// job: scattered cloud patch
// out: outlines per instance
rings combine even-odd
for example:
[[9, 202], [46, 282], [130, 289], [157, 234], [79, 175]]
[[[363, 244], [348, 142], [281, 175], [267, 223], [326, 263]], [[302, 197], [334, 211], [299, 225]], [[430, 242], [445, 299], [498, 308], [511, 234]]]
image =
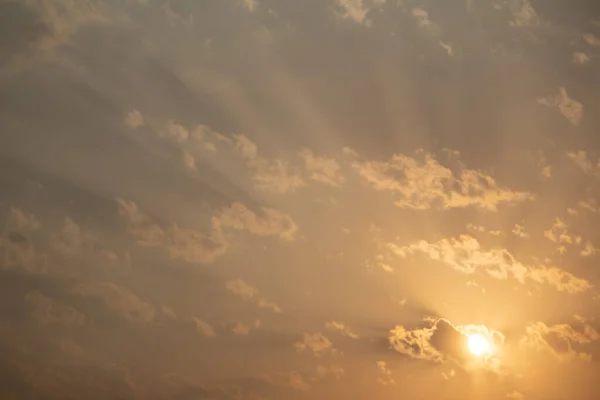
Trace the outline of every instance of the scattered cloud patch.
[[398, 195], [399, 199], [395, 203], [398, 207], [422, 210], [434, 208], [439, 209], [463, 208], [472, 206], [495, 212], [501, 203], [511, 204], [534, 199], [532, 194], [521, 191], [515, 191], [499, 186], [492, 177], [476, 170], [462, 169], [456, 173], [440, 164], [431, 154], [422, 151], [417, 154], [418, 158], [414, 158], [400, 154], [394, 155], [391, 160], [384, 162], [375, 161], [367, 162], [355, 162], [354, 166], [366, 183], [378, 191], [390, 191]]
[[583, 104], [580, 102], [571, 98], [564, 87], [559, 87], [559, 95], [548, 97], [541, 97], [537, 99], [538, 103], [548, 107], [556, 107], [564, 118], [574, 126], [578, 126], [580, 124], [583, 114]]

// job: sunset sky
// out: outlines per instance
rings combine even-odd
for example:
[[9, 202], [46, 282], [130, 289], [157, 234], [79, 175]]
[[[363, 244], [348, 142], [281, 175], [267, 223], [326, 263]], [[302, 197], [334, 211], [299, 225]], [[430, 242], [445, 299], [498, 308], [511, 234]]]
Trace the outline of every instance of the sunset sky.
[[0, 399], [283, 400], [598, 400], [600, 393], [600, 2], [594, 0], [0, 0]]

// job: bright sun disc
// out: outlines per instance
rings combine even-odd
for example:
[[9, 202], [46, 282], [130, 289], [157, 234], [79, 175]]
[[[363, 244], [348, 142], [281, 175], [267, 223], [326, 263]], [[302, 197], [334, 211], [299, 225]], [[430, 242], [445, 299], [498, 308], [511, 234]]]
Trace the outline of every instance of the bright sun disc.
[[489, 342], [483, 335], [479, 334], [473, 334], [468, 337], [468, 350], [476, 356], [480, 356], [490, 351], [490, 346]]

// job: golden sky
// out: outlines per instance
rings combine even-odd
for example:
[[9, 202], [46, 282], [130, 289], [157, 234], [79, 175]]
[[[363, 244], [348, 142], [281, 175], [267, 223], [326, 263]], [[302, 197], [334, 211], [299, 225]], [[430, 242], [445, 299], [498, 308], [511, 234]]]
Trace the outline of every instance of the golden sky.
[[600, 398], [600, 268], [600, 141], [599, 59], [600, 55], [600, 3], [588, 0], [0, 0], [0, 398], [4, 399], [405, 400], [590, 400]]

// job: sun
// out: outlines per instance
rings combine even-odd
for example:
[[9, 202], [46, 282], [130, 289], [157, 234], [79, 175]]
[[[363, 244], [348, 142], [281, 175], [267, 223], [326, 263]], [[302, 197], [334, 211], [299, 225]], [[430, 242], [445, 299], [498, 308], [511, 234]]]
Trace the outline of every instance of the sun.
[[489, 342], [483, 335], [479, 334], [473, 334], [468, 336], [468, 348], [471, 353], [477, 357], [479, 357], [485, 354], [490, 352], [491, 347]]

